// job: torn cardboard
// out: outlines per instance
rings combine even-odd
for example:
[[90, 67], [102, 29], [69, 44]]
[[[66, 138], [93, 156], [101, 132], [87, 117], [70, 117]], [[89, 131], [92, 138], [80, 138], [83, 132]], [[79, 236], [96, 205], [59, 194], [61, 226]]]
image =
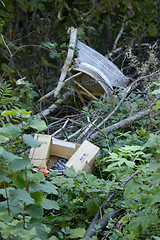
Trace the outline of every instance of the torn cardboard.
[[38, 167], [44, 162], [46, 163], [46, 169], [50, 169], [58, 159], [59, 157], [64, 158], [68, 160], [66, 164], [65, 163], [66, 167], [71, 167], [72, 165], [74, 169], [77, 173], [79, 170], [83, 170], [87, 172], [87, 173], [91, 173], [93, 169], [94, 162], [96, 158], [99, 154], [100, 148], [98, 147], [86, 140], [80, 145], [75, 143], [65, 141], [53, 138], [53, 137], [49, 135], [35, 134], [34, 140], [35, 139], [42, 142], [42, 141], [47, 143], [46, 144], [42, 144], [41, 147], [37, 148], [31, 148], [29, 157], [33, 166]]

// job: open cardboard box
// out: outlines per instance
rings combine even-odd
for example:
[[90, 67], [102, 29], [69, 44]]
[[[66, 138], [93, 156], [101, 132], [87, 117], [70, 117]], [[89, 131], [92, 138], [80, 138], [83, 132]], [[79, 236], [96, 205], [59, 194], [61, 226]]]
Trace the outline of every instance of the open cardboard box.
[[98, 147], [86, 140], [81, 144], [78, 144], [61, 140], [53, 138], [53, 137], [49, 135], [35, 134], [34, 140], [35, 139], [41, 142], [45, 142], [47, 143], [41, 145], [41, 147], [37, 148], [31, 148], [29, 157], [31, 160], [32, 165], [38, 167], [46, 160], [47, 162], [47, 169], [50, 169], [53, 165], [58, 159], [60, 157], [67, 159], [66, 167], [71, 167], [72, 165], [74, 169], [77, 173], [79, 170], [83, 170], [87, 172], [87, 173], [91, 173], [93, 168], [93, 164], [95, 160], [99, 155], [100, 148]]

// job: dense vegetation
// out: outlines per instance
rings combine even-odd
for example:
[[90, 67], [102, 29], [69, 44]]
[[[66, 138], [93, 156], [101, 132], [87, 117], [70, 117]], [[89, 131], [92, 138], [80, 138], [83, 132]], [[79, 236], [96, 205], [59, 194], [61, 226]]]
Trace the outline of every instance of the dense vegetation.
[[[0, 235], [0, 239], [33, 239], [37, 240], [78, 239], [107, 239], [111, 240], [160, 239], [160, 134], [159, 110], [160, 106], [160, 53], [159, 48], [160, 4], [158, 0], [146, 0], [142, 1], [128, 0], [37, 0], [0, 0], [0, 91]], [[54, 89], [57, 84], [67, 51], [69, 36], [65, 33], [71, 25], [78, 29], [78, 38], [107, 57], [117, 65], [128, 78], [128, 90], [127, 94], [120, 89], [115, 89], [113, 99], [106, 96], [101, 96], [96, 100], [85, 96], [72, 80], [68, 83], [56, 100], [53, 96], [37, 101], [44, 95]], [[100, 158], [96, 160], [93, 174], [88, 174], [83, 171], [76, 173], [71, 167], [65, 170], [62, 177], [52, 171], [47, 177], [41, 172], [33, 173], [29, 157], [30, 147], [39, 147], [42, 143], [33, 139], [35, 133], [52, 134], [58, 138], [79, 142], [88, 139], [101, 148]], [[51, 106], [53, 111], [43, 112]], [[63, 102], [64, 93], [68, 95]]]

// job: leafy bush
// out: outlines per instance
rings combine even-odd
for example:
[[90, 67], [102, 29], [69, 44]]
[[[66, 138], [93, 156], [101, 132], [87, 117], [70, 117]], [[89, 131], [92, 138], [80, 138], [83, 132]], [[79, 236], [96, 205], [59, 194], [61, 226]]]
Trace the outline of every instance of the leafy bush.
[[[0, 148], [0, 181], [1, 187], [0, 192], [1, 196], [0, 207], [0, 222], [1, 236], [5, 239], [11, 238], [26, 239], [43, 239], [47, 239], [47, 233], [51, 230], [44, 223], [44, 209], [53, 209], [58, 210], [60, 205], [54, 200], [50, 201], [46, 196], [50, 193], [56, 196], [58, 193], [55, 186], [48, 181], [46, 181], [42, 172], [40, 172], [33, 174], [30, 169], [32, 168], [30, 161], [26, 153], [26, 148], [31, 147], [38, 147], [42, 144], [46, 144], [34, 140], [32, 136], [28, 134], [25, 134], [25, 130], [31, 127], [38, 130], [46, 129], [45, 123], [41, 119], [35, 120], [30, 118], [30, 113], [22, 109], [12, 110], [2, 112], [2, 116], [9, 116], [13, 115], [20, 119], [19, 126], [9, 123], [0, 128], [0, 141], [2, 145]], [[21, 149], [21, 153], [17, 154], [13, 154], [12, 147], [13, 143], [19, 144], [17, 147]]]

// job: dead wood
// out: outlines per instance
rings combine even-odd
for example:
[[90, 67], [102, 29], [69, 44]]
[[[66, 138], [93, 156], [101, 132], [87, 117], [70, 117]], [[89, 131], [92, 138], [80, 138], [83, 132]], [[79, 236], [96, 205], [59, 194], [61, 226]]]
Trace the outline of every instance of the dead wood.
[[[151, 112], [151, 108], [148, 109], [137, 113], [136, 114], [114, 124], [103, 129], [103, 131], [110, 132], [114, 131], [120, 128], [126, 127], [131, 124], [135, 121], [137, 121], [150, 114]], [[100, 131], [98, 131], [90, 135], [89, 133], [87, 137], [85, 138], [87, 139], [94, 139], [98, 136], [99, 132]]]

